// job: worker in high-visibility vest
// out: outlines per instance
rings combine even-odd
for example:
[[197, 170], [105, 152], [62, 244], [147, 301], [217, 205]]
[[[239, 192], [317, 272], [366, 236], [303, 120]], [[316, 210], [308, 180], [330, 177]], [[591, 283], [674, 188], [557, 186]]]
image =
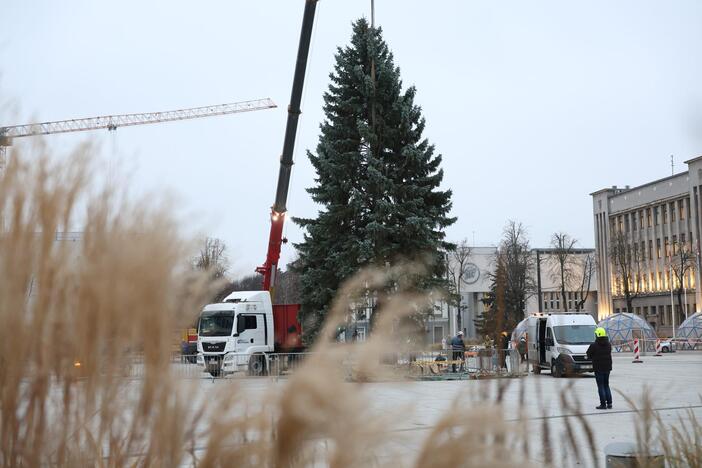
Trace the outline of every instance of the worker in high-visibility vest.
[[602, 326], [595, 329], [595, 341], [589, 347], [587, 351], [587, 357], [592, 361], [597, 385], [600, 404], [596, 409], [612, 409], [612, 397], [609, 385], [609, 378], [612, 367], [612, 358], [611, 356], [612, 348], [605, 330]]

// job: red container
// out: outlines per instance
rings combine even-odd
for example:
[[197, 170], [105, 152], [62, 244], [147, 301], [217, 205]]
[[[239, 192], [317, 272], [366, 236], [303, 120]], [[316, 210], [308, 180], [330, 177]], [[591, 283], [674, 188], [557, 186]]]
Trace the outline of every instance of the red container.
[[303, 346], [301, 338], [301, 327], [298, 318], [298, 313], [300, 308], [300, 304], [279, 304], [273, 306], [274, 332], [275, 352], [298, 352], [303, 350]]

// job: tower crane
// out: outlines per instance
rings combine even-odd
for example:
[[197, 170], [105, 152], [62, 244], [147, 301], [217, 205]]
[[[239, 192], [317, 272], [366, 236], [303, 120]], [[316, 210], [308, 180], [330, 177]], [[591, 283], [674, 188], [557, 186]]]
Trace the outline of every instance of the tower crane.
[[185, 120], [261, 110], [278, 107], [270, 98], [261, 99], [168, 111], [141, 113], [108, 115], [104, 116], [10, 126], [0, 126], [0, 171], [4, 167], [7, 148], [12, 145], [12, 140], [16, 138], [44, 135], [105, 129], [113, 131], [121, 127]]

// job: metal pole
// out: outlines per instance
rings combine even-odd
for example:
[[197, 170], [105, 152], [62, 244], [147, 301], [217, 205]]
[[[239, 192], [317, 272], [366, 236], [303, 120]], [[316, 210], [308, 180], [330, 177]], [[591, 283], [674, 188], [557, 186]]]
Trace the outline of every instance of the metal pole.
[[540, 258], [540, 253], [538, 249], [536, 251], [537, 277], [537, 289], [538, 311], [539, 313], [543, 312], [543, 304], [541, 284]]
[[672, 282], [673, 284], [672, 262], [669, 266], [669, 275], [670, 289], [671, 305], [672, 327], [673, 329], [672, 334], [674, 340], [675, 338], [675, 312], [673, 294], [673, 287]]

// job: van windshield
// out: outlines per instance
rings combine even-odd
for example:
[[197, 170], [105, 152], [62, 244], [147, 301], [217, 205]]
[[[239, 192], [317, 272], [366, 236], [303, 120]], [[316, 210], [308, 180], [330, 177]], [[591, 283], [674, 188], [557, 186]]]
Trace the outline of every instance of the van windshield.
[[200, 336], [231, 336], [234, 320], [234, 311], [211, 311], [209, 312], [204, 312], [201, 316], [198, 329]]
[[557, 326], [553, 327], [555, 337], [557, 342], [560, 344], [583, 345], [592, 343], [594, 340], [595, 325], [567, 325], [565, 326]]

